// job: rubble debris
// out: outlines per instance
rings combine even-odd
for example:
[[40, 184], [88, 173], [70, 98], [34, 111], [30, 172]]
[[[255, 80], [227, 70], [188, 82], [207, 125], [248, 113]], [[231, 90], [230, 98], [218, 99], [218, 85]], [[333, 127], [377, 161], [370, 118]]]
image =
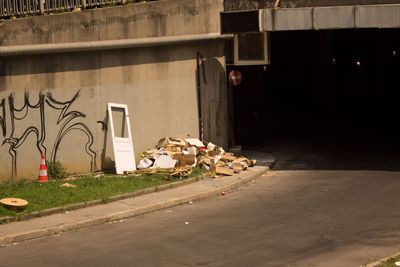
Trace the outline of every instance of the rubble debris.
[[216, 145], [210, 142], [203, 142], [196, 138], [187, 138], [163, 137], [158, 142], [155, 148], [144, 151], [141, 155], [141, 159], [138, 166], [138, 170], [133, 173], [138, 174], [163, 174], [171, 176], [177, 176], [181, 177], [190, 175], [194, 167], [200, 167], [213, 172], [215, 177], [221, 175], [230, 176], [245, 170], [255, 165], [257, 160], [251, 160], [242, 156], [236, 156], [232, 153], [225, 152], [223, 148]]

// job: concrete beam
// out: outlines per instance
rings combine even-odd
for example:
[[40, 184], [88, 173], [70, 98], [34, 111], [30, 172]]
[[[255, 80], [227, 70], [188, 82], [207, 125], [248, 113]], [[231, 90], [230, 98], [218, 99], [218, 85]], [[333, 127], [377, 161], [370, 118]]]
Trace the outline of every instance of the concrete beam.
[[355, 9], [356, 9], [355, 26], [357, 28], [400, 28], [400, 4], [396, 5], [382, 5], [360, 6], [356, 6]]
[[341, 6], [339, 7], [322, 7], [314, 8], [313, 19], [313, 28], [318, 30], [319, 29], [338, 29], [355, 28], [355, 6]]
[[391, 5], [352, 6], [315, 7], [311, 8], [291, 8], [269, 9], [264, 9], [260, 10], [259, 23], [261, 31], [276, 31], [299, 30], [307, 30], [340, 29], [363, 28], [400, 28], [400, 4], [393, 4]]
[[313, 18], [312, 14], [313, 12], [313, 8], [286, 8], [282, 9], [273, 9], [274, 15], [274, 28], [276, 31], [295, 30], [309, 30], [313, 29]]
[[74, 52], [93, 51], [130, 48], [149, 47], [168, 45], [172, 45], [182, 43], [201, 41], [233, 38], [233, 35], [222, 35], [218, 33], [211, 33], [207, 34], [186, 35], [178, 36], [170, 36], [145, 38], [114, 40], [110, 40], [86, 42], [63, 43], [49, 44], [21, 45], [13, 46], [0, 46], [0, 57], [8, 56], [41, 54]]

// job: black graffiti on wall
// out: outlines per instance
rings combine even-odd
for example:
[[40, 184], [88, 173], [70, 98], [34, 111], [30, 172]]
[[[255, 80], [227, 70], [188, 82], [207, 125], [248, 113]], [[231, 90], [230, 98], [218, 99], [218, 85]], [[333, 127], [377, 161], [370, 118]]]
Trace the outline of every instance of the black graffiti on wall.
[[6, 132], [5, 115], [5, 111], [6, 113], [5, 106], [5, 99], [2, 99], [0, 103], [0, 129], [2, 130], [2, 134], [4, 138], [6, 136]]
[[[60, 112], [56, 123], [59, 127], [51, 152], [49, 160], [56, 161], [59, 147], [64, 137], [72, 131], [77, 131], [83, 134], [88, 138], [85, 147], [86, 153], [90, 156], [91, 162], [91, 170], [93, 171], [96, 167], [96, 154], [92, 147], [94, 142], [93, 135], [88, 127], [82, 121], [78, 121], [79, 118], [86, 118], [85, 114], [76, 110], [70, 110], [71, 106], [79, 97], [79, 91], [68, 101], [60, 101], [55, 99], [50, 92], [45, 95], [40, 91], [37, 103], [31, 103], [28, 92], [24, 94], [23, 104], [19, 107], [16, 106], [14, 94], [10, 94], [8, 98], [9, 123], [7, 124], [6, 118], [5, 99], [0, 102], [0, 108], [2, 108], [2, 115], [0, 118], [0, 123], [4, 138], [7, 132], [7, 126], [10, 125], [10, 132], [2, 143], [2, 145], [9, 144], [9, 151], [12, 161], [12, 175], [14, 178], [17, 174], [17, 155], [18, 149], [26, 140], [30, 135], [34, 135], [36, 139], [36, 147], [40, 153], [47, 154], [47, 148], [44, 144], [46, 137], [46, 129], [50, 126], [46, 124], [46, 107]], [[39, 119], [37, 125], [31, 125], [25, 128], [21, 134], [17, 133], [16, 126], [20, 120], [26, 122], [28, 114], [33, 110], [39, 110]]]

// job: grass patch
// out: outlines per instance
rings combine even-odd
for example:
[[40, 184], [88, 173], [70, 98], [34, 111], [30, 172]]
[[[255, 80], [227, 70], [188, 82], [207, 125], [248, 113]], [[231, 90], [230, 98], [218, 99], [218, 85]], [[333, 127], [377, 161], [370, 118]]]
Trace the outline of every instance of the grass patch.
[[395, 262], [399, 261], [400, 259], [400, 257], [394, 257], [396, 258], [391, 258], [388, 260], [377, 266], [382, 267], [396, 267]]
[[[41, 183], [24, 180], [15, 183], [5, 182], [0, 184], [0, 198], [12, 197], [26, 199], [30, 203], [23, 213], [29, 213], [76, 203], [86, 202], [94, 200], [100, 200], [104, 203], [108, 202], [110, 197], [121, 194], [138, 191], [147, 188], [161, 185], [181, 180], [180, 178], [174, 178], [170, 179], [168, 176], [162, 175], [121, 176], [113, 175], [104, 175], [96, 177], [93, 175], [88, 175], [72, 181], [58, 180], [51, 180], [46, 183]], [[11, 211], [0, 205], [0, 217], [9, 215], [14, 216], [18, 214], [14, 211]], [[203, 171], [195, 167], [190, 177], [199, 176]], [[66, 182], [77, 186], [74, 188], [61, 187], [60, 185]]]
[[68, 174], [65, 168], [60, 161], [51, 162], [53, 161], [47, 161], [46, 166], [47, 164], [47, 170], [49, 178], [50, 179], [57, 179], [59, 180], [67, 178]]

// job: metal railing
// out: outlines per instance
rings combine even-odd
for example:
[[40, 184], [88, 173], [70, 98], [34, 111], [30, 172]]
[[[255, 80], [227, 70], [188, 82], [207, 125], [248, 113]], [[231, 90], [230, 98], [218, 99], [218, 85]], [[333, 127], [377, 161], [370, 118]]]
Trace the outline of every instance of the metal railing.
[[[0, 0], [0, 18], [5, 18], [32, 15], [38, 15], [47, 13], [71, 11], [75, 8], [85, 8], [107, 6], [120, 4], [124, 4], [128, 2], [140, 2], [143, 0]], [[152, 1], [158, 1], [156, 0], [149, 0]]]
[[44, 1], [43, 5], [44, 11], [43, 9], [43, 13], [46, 13], [60, 11], [68, 11], [75, 8], [79, 7], [79, 8], [83, 7], [83, 5], [82, 0], [61, 0], [63, 1], [57, 0], [37, 0], [40, 1]]
[[30, 15], [39, 14], [40, 12], [40, 8], [39, 1], [41, 0], [0, 0], [0, 17], [8, 17], [13, 16]]

